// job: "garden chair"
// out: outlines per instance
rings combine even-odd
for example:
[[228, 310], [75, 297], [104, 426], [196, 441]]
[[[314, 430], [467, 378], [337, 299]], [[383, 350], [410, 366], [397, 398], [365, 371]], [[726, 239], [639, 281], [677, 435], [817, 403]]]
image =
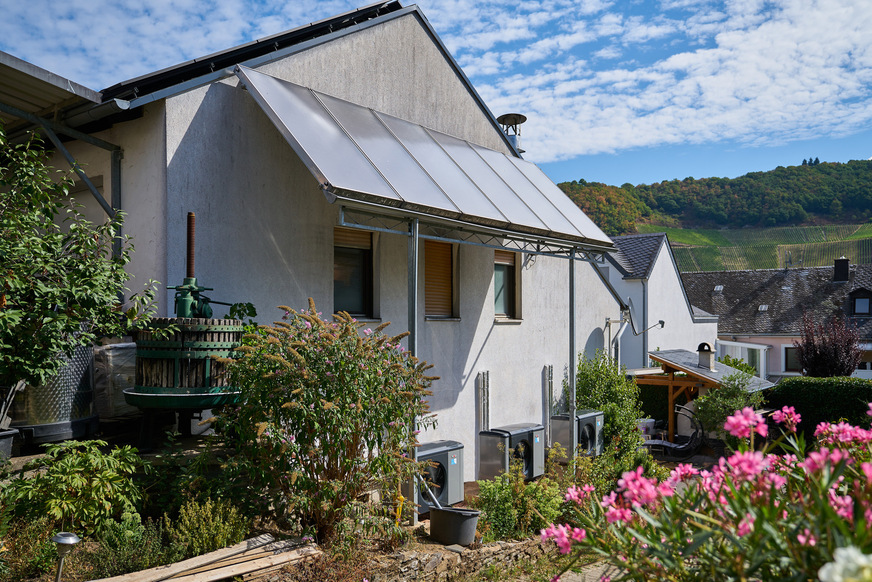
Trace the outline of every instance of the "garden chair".
[[704, 429], [692, 410], [682, 405], [675, 405], [675, 413], [686, 417], [690, 422], [692, 430], [691, 435], [675, 435], [675, 443], [664, 439], [654, 439], [645, 441], [642, 445], [649, 449], [653, 454], [659, 454], [665, 457], [683, 459], [695, 454], [700, 448], [704, 439]]

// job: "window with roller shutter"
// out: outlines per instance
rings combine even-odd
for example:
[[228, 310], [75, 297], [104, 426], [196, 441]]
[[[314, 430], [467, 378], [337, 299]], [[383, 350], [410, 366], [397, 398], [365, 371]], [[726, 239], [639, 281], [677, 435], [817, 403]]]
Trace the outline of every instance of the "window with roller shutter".
[[447, 318], [455, 316], [454, 307], [454, 250], [452, 244], [428, 240], [424, 240], [424, 279], [425, 313], [426, 317], [442, 317]]

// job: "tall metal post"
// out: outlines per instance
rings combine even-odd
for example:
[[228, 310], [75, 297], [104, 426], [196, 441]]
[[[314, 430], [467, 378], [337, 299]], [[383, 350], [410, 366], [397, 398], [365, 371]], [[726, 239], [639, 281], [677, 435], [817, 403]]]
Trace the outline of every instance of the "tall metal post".
[[[121, 166], [122, 152], [119, 148], [111, 151], [111, 195], [112, 207], [117, 210], [122, 209], [121, 184]], [[113, 256], [117, 257], [121, 255], [122, 249], [122, 239], [123, 235], [122, 228], [119, 229], [113, 242]]]
[[569, 421], [570, 427], [569, 442], [572, 443], [570, 458], [575, 460], [577, 452], [578, 428], [576, 418], [577, 413], [576, 398], [576, 378], [577, 360], [576, 337], [576, 295], [575, 276], [576, 250], [574, 246], [570, 252], [569, 269], [569, 367], [568, 374], [569, 396]]
[[[419, 219], [411, 219], [409, 226], [408, 269], [408, 348], [412, 356], [418, 357], [417, 332], [418, 278], [419, 236]], [[418, 513], [414, 506], [417, 501], [419, 488], [417, 481], [413, 481], [411, 490], [412, 494], [411, 504], [413, 508], [410, 523], [413, 527], [418, 525]], [[417, 448], [411, 451], [417, 461]], [[417, 424], [417, 419], [413, 418], [413, 423]]]
[[409, 225], [410, 232], [408, 254], [408, 330], [410, 334], [408, 337], [408, 348], [413, 356], [418, 356], [417, 333], [418, 280], [419, 233], [419, 222], [417, 218], [411, 221]]

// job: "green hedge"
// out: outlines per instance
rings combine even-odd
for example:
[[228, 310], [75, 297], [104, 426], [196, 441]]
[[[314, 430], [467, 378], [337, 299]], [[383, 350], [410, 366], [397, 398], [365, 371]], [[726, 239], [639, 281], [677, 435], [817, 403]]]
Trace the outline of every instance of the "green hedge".
[[793, 406], [803, 418], [798, 428], [805, 433], [807, 441], [811, 438], [818, 424], [822, 422], [836, 422], [843, 420], [855, 425], [867, 427], [870, 419], [866, 414], [868, 407], [868, 403], [872, 401], [872, 380], [848, 377], [813, 378], [809, 377], [791, 377], [783, 380], [772, 389], [767, 396], [768, 407], [780, 410], [782, 406]]

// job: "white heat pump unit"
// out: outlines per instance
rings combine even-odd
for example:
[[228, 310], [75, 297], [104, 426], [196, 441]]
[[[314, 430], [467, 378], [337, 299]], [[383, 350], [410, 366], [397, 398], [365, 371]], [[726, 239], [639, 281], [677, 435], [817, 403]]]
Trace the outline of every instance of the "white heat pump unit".
[[[441, 506], [445, 507], [464, 501], [463, 461], [463, 443], [449, 440], [442, 440], [421, 444], [416, 450], [416, 457], [418, 461], [428, 461], [429, 463], [422, 475]], [[419, 513], [427, 513], [433, 504], [432, 500], [423, 490], [419, 485], [417, 499]], [[407, 491], [404, 495], [411, 497], [411, 487], [407, 486]]]
[[531, 480], [544, 474], [545, 446], [544, 429], [543, 425], [526, 423], [503, 426], [479, 432], [479, 479], [490, 479], [509, 470], [511, 461], [516, 458], [521, 461], [525, 478]]
[[[580, 454], [588, 456], [597, 456], [602, 454], [604, 445], [603, 429], [604, 415], [601, 411], [593, 410], [578, 410], [576, 415], [577, 427], [577, 440], [575, 444], [579, 450]], [[570, 425], [568, 413], [551, 416], [552, 438], [552, 443], [558, 443], [565, 449], [570, 450]]]

